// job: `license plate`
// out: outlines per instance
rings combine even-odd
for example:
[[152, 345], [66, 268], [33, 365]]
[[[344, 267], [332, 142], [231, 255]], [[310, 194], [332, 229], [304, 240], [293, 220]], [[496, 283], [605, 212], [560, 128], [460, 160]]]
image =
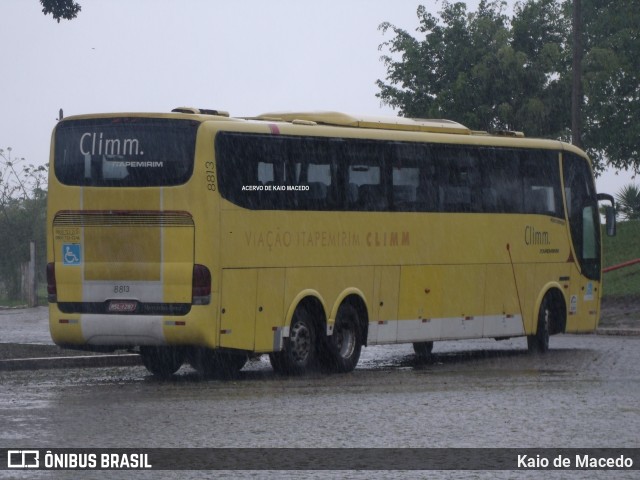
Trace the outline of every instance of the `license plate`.
[[137, 308], [137, 301], [127, 301], [119, 300], [117, 301], [111, 301], [108, 306], [108, 313], [133, 313]]

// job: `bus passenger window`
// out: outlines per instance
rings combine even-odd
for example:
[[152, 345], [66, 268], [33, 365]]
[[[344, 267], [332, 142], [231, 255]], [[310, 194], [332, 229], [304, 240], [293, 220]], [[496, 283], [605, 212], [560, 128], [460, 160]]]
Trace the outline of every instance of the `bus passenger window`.
[[[377, 166], [362, 164], [350, 166], [348, 172], [348, 185], [352, 185], [352, 196], [357, 197], [357, 202], [355, 205], [356, 210], [372, 211], [385, 210], [388, 208], [388, 204], [385, 191], [381, 182], [381, 168]], [[354, 193], [357, 188], [357, 194]]]
[[524, 206], [524, 212], [529, 213], [556, 216], [562, 216], [561, 199], [560, 177], [557, 157], [553, 154], [545, 155], [544, 154], [527, 152], [523, 157], [521, 171], [523, 184]]
[[416, 197], [419, 180], [419, 171], [417, 167], [410, 167], [404, 166], [402, 167], [393, 167], [392, 180], [392, 196], [393, 206], [395, 210], [404, 211], [416, 211]]
[[522, 197], [519, 164], [519, 154], [517, 150], [487, 148], [480, 151], [482, 162], [482, 200], [484, 212], [507, 213], [519, 213], [522, 209]]
[[257, 174], [258, 182], [263, 185], [266, 185], [274, 182], [275, 178], [274, 167], [274, 163], [258, 162], [258, 170]]
[[351, 209], [355, 208], [358, 202], [359, 198], [359, 191], [358, 186], [354, 183], [347, 183], [347, 192], [346, 196], [347, 204], [347, 209]]
[[482, 207], [478, 191], [480, 187], [480, 177], [477, 164], [476, 152], [470, 149], [454, 147], [439, 149], [438, 167], [439, 171], [439, 203], [443, 212], [467, 212], [480, 211]]
[[369, 211], [383, 211], [388, 209], [388, 202], [382, 185], [363, 184], [359, 186], [358, 193], [359, 202], [358, 200], [359, 209]]

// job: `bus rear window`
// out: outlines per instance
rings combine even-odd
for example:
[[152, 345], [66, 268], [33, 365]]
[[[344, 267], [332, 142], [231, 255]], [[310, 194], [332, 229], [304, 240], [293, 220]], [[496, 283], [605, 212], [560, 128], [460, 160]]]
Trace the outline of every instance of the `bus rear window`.
[[134, 117], [62, 121], [56, 128], [54, 170], [59, 181], [66, 185], [83, 186], [123, 186], [130, 187], [167, 186], [183, 184], [189, 179], [193, 171], [196, 133], [199, 123], [187, 120], [138, 118]]

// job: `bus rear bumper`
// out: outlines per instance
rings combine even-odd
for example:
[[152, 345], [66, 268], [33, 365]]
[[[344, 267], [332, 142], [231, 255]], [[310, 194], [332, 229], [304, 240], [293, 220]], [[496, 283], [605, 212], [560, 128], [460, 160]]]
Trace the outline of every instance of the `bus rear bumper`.
[[80, 320], [83, 338], [88, 345], [163, 345], [167, 344], [163, 329], [163, 316], [131, 315], [122, 316], [114, 315], [100, 315], [90, 314], [88, 315], [81, 315]]
[[92, 314], [70, 315], [61, 314], [57, 315], [50, 315], [50, 330], [53, 341], [57, 344], [68, 348], [72, 346], [83, 346], [87, 347], [96, 346], [112, 346], [167, 345], [164, 329], [164, 316], [136, 315], [110, 315]]

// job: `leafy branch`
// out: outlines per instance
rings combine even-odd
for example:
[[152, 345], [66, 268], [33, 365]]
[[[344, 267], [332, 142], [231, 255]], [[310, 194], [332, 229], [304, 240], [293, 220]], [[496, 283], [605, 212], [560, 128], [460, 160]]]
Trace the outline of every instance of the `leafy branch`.
[[51, 14], [55, 20], [59, 23], [61, 19], [70, 20], [76, 18], [78, 14], [81, 10], [81, 6], [76, 2], [72, 0], [40, 0], [40, 2], [43, 7], [42, 12], [46, 15]]
[[40, 194], [44, 190], [43, 186], [46, 185], [48, 166], [44, 165], [36, 166], [32, 164], [25, 164], [25, 157], [12, 157], [12, 148], [8, 147], [6, 150], [0, 148], [0, 206], [4, 207], [9, 203], [15, 200], [25, 200], [34, 198]]

